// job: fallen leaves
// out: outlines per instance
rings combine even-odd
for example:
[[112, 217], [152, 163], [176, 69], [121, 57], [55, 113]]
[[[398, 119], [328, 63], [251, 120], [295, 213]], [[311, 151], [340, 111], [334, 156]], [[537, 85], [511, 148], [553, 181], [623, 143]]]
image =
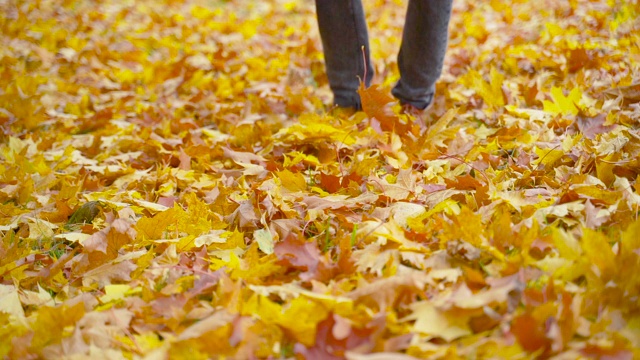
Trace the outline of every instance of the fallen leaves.
[[445, 69], [431, 110], [419, 119], [403, 114], [387, 90], [397, 79], [395, 54], [406, 9], [384, 0], [367, 3], [374, 59], [382, 85], [359, 89], [363, 112], [324, 111], [329, 99], [312, 4], [300, 1], [176, 2], [161, 0], [86, 2], [57, 0], [49, 3], [1, 3], [0, 100], [0, 356], [10, 358], [58, 357], [261, 358], [391, 359], [473, 357], [516, 358], [640, 358], [638, 322], [640, 287], [640, 188], [638, 119], [638, 4], [634, 1], [455, 2]]

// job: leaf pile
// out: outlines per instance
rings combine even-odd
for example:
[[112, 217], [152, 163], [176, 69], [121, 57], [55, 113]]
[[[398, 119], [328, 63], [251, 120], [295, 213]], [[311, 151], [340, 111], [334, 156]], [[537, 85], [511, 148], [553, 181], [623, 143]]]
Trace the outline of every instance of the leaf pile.
[[136, 1], [0, 1], [0, 137], [0, 356], [11, 358], [281, 358], [336, 359], [427, 358], [640, 358], [640, 133], [640, 30], [638, 1], [456, 1], [445, 68], [433, 109], [425, 121], [403, 114], [388, 98], [388, 88], [398, 79], [396, 59], [405, 3], [380, 0], [367, 2], [379, 86], [360, 90], [365, 111], [354, 114], [324, 110], [330, 100], [312, 5], [304, 1]]

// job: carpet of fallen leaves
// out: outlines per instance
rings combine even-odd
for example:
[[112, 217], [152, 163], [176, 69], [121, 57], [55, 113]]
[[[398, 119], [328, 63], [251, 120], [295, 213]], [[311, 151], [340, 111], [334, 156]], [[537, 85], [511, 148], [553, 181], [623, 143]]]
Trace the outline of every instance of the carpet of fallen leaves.
[[362, 90], [365, 111], [351, 115], [331, 109], [312, 1], [104, 0], [0, 0], [0, 238], [0, 358], [283, 358], [332, 359], [491, 358], [640, 359], [640, 133], [640, 15], [638, 1], [455, 1], [447, 60], [435, 103], [425, 123], [403, 114], [387, 93], [398, 77], [396, 59], [406, 1], [366, 0], [379, 87]]

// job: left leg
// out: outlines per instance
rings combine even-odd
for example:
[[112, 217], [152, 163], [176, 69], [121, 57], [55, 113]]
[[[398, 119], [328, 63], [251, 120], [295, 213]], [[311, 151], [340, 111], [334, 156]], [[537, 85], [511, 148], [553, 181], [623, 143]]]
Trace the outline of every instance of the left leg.
[[432, 103], [435, 90], [435, 84], [441, 73], [448, 40], [448, 26], [450, 18], [453, 0], [410, 0], [403, 32], [402, 44], [398, 57], [398, 64], [401, 78], [393, 89], [392, 94], [404, 104], [409, 104], [419, 109], [425, 109]]

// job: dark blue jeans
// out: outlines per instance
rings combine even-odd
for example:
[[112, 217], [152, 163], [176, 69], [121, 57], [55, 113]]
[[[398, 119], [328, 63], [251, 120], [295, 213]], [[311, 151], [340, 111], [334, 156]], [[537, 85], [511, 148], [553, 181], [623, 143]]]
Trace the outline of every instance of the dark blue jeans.
[[[392, 94], [403, 104], [408, 104], [423, 110], [431, 104], [435, 91], [435, 84], [441, 73], [448, 40], [448, 27], [453, 0], [409, 0], [400, 51], [398, 55], [398, 64], [401, 78], [393, 89]], [[361, 78], [368, 87], [373, 76], [373, 68], [369, 53], [368, 31], [361, 0], [315, 0], [318, 21], [324, 52], [326, 69], [331, 89], [334, 95], [334, 103], [339, 106], [361, 108], [361, 103], [357, 90]], [[366, 80], [365, 77], [365, 61], [363, 57], [363, 48], [366, 61]]]

